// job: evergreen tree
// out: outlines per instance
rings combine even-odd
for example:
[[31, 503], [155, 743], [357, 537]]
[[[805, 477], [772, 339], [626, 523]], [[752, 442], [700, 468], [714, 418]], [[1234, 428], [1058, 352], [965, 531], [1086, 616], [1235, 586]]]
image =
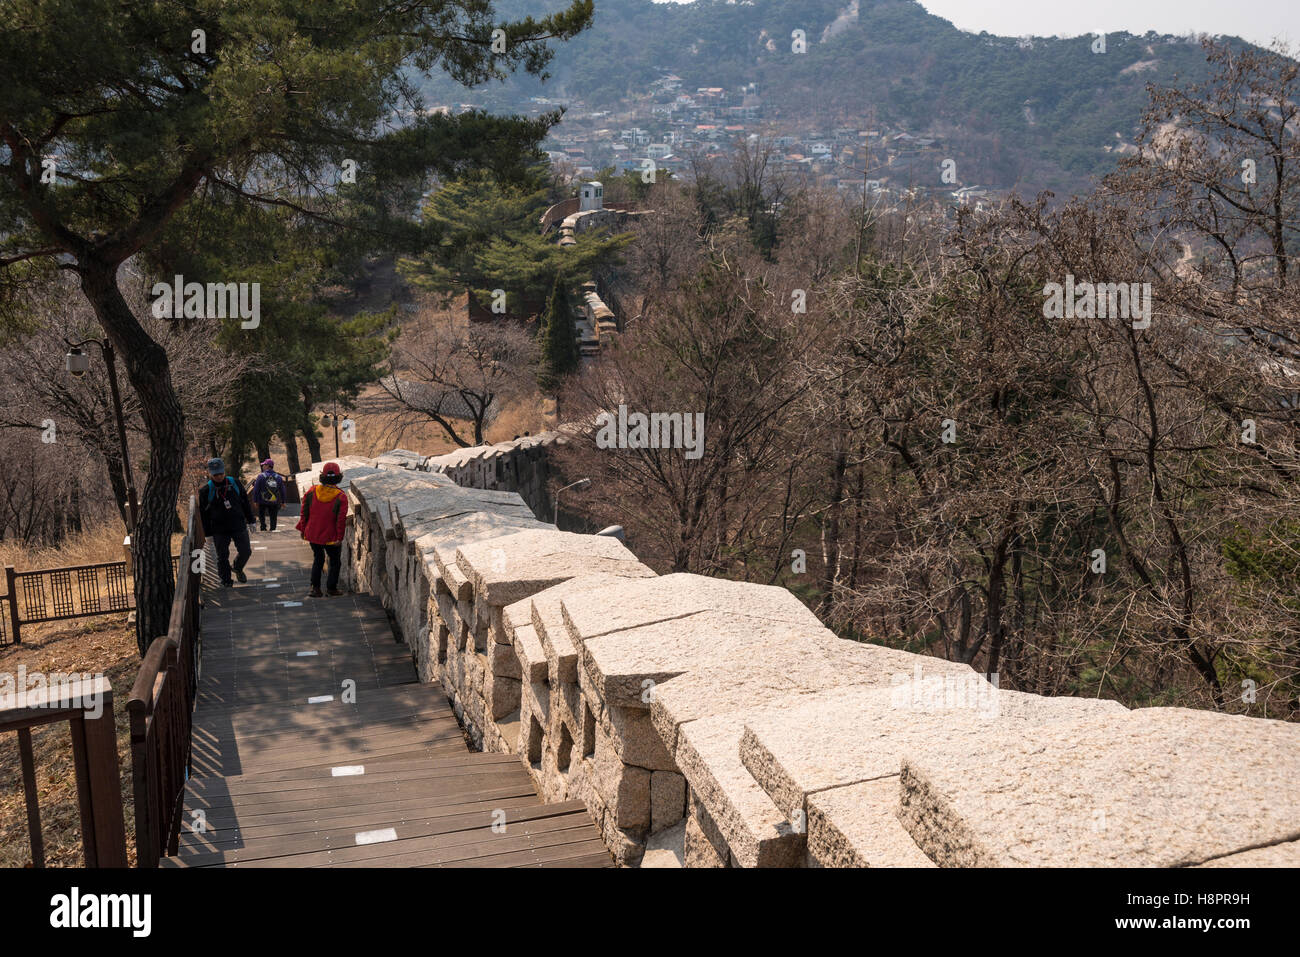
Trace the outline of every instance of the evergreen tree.
[[[224, 320], [217, 342], [229, 352], [250, 357], [248, 370], [229, 385], [235, 396], [229, 423], [196, 423], [200, 432], [212, 428], [233, 472], [237, 471], [250, 444], [260, 459], [277, 433], [289, 444], [302, 432], [315, 456], [318, 447], [311, 413], [319, 403], [352, 402], [365, 384], [378, 378], [394, 334], [394, 310], [348, 318], [335, 314], [321, 290], [344, 287], [361, 268], [362, 252], [351, 231], [326, 228], [319, 222], [284, 207], [246, 206], [219, 195], [181, 212], [145, 259], [155, 274], [166, 277], [178, 274], [199, 281], [234, 279], [261, 280], [260, 322], [253, 328], [244, 328], [238, 318]], [[350, 195], [338, 209], [349, 216], [359, 204]]]
[[540, 167], [533, 168], [528, 179], [518, 184], [504, 183], [490, 175], [479, 173], [448, 182], [430, 197], [423, 210], [423, 222], [428, 234], [422, 255], [401, 261], [401, 273], [416, 285], [447, 297], [468, 292], [478, 306], [490, 310], [496, 289], [506, 292], [506, 312], [525, 317], [539, 312], [557, 275], [572, 279], [588, 275], [594, 266], [612, 261], [632, 239], [631, 234], [606, 235], [596, 230], [577, 236], [574, 245], [558, 246], [555, 235], [542, 236], [539, 229], [540, 216], [557, 200], [550, 194]]
[[550, 298], [539, 332], [541, 342], [539, 372], [539, 384], [543, 391], [553, 394], [557, 391], [564, 378], [576, 370], [579, 363], [579, 353], [576, 327], [560, 277], [556, 276]]
[[[236, 0], [199, 4], [122, 4], [112, 0], [45, 0], [39, 3], [1, 5], [0, 62], [4, 64], [4, 94], [0, 102], [0, 213], [0, 294], [9, 294], [31, 271], [71, 268], [121, 358], [126, 377], [139, 397], [151, 448], [151, 461], [134, 538], [137, 636], [140, 652], [168, 629], [174, 586], [169, 549], [185, 454], [184, 417], [164, 351], [134, 316], [118, 286], [123, 262], [151, 248], [178, 213], [212, 189], [249, 204], [282, 206], [333, 223], [330, 208], [348, 171], [386, 180], [435, 168], [444, 176], [486, 148], [468, 134], [503, 126], [517, 137], [509, 121], [429, 117], [420, 108], [411, 73], [440, 68], [465, 86], [504, 77], [517, 68], [544, 75], [554, 38], [568, 40], [590, 24], [592, 0], [579, 0], [555, 15], [501, 23], [486, 0], [435, 0], [396, 5], [384, 0]], [[391, 131], [391, 118], [399, 112], [411, 118], [403, 129]], [[495, 29], [505, 31], [505, 53], [493, 48]], [[371, 194], [382, 198], [386, 183], [378, 183]]]

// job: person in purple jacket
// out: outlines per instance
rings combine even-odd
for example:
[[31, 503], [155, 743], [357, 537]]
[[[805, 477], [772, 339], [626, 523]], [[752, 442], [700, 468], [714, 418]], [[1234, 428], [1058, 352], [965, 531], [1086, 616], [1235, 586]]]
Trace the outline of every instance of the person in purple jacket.
[[254, 482], [251, 497], [258, 509], [259, 527], [261, 531], [276, 531], [278, 512], [285, 499], [287, 478], [275, 472], [273, 460], [267, 459], [261, 463], [261, 472]]

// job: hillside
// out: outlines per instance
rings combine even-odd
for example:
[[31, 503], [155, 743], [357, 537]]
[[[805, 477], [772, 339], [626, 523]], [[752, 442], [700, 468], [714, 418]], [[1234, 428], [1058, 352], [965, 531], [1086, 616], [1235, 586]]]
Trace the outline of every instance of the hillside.
[[[570, 106], [572, 113], [630, 110], [666, 72], [680, 76], [684, 91], [707, 86], [734, 90], [753, 82], [763, 104], [763, 123], [786, 133], [801, 124], [862, 125], [872, 114], [879, 125], [942, 137], [968, 166], [963, 180], [1004, 188], [1078, 190], [1113, 166], [1116, 150], [1129, 140], [1146, 101], [1146, 85], [1204, 79], [1206, 66], [1198, 43], [1186, 37], [1109, 35], [1105, 54], [1093, 53], [1091, 39], [1019, 39], [964, 33], [910, 0], [770, 0], [744, 4], [705, 0], [684, 4], [632, 0], [597, 0], [594, 27], [559, 49], [545, 85], [529, 77], [468, 92], [443, 80], [425, 86], [430, 103], [472, 103], [497, 111], [521, 111], [531, 106], [527, 97], [542, 95]], [[542, 0], [502, 2], [502, 15], [541, 14], [554, 5]], [[790, 52], [794, 29], [806, 31], [807, 53]]]

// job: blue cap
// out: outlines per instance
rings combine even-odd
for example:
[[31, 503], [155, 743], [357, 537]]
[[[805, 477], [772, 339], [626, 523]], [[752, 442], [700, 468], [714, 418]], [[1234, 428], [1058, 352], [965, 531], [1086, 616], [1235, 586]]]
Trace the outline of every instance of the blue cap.
[[213, 458], [209, 460], [207, 465], [209, 473], [213, 475], [221, 474], [225, 472], [225, 468], [223, 460], [220, 458]]

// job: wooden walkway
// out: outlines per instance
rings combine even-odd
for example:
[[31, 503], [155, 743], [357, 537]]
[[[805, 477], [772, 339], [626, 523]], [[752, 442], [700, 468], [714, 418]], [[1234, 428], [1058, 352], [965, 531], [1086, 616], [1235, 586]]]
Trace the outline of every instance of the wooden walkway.
[[521, 867], [608, 867], [614, 864], [582, 802], [542, 804], [517, 756], [471, 751], [439, 686], [419, 683], [410, 653], [394, 636], [380, 603], [365, 595], [308, 599], [311, 553], [292, 528], [297, 516], [282, 516], [278, 532], [253, 532], [253, 558], [247, 566], [248, 583], [226, 590], [205, 582], [202, 657], [193, 733], [193, 775], [187, 785], [178, 854], [163, 860], [163, 866], [302, 867]]

